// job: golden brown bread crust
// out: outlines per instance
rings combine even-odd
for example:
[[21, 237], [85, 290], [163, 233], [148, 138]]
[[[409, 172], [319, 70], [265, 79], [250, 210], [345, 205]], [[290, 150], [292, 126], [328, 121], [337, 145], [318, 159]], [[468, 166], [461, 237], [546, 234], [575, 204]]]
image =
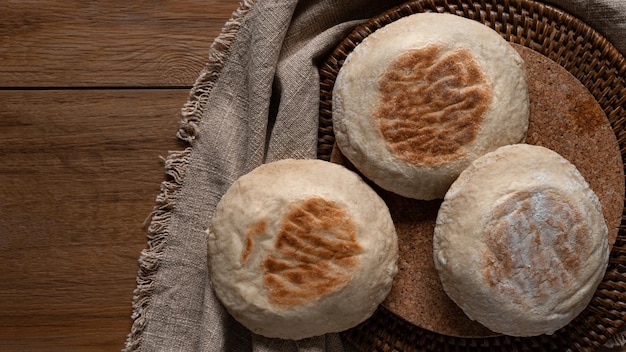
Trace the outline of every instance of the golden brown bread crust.
[[213, 291], [231, 315], [242, 324], [257, 334], [288, 339], [300, 339], [348, 329], [368, 318], [389, 293], [392, 281], [397, 272], [397, 237], [389, 211], [384, 202], [358, 175], [339, 165], [319, 160], [302, 160], [288, 159], [262, 165], [237, 179], [218, 203], [207, 234], [208, 266]]
[[263, 233], [266, 232], [267, 224], [265, 220], [261, 220], [249, 228], [246, 234], [246, 240], [244, 249], [241, 256], [241, 264], [244, 265], [248, 259], [254, 245], [254, 237]]
[[492, 97], [491, 86], [469, 51], [462, 48], [452, 51], [447, 51], [439, 45], [432, 44], [422, 48], [409, 50], [390, 63], [378, 82], [381, 98], [378, 108], [372, 115], [378, 119], [380, 132], [385, 139], [389, 150], [400, 159], [415, 165], [428, 165], [435, 166], [459, 158], [467, 153], [465, 146], [475, 139]]
[[291, 211], [283, 217], [281, 228], [278, 233], [273, 250], [262, 262], [263, 281], [268, 290], [270, 302], [281, 307], [288, 307], [313, 301], [324, 295], [330, 294], [344, 286], [352, 278], [352, 272], [359, 262], [358, 254], [363, 250], [356, 240], [356, 227], [344, 209], [332, 202], [319, 197], [312, 197], [299, 203], [290, 205]]
[[420, 13], [405, 17], [381, 28], [365, 38], [346, 58], [335, 80], [332, 93], [333, 125], [337, 145], [345, 156], [369, 179], [382, 188], [405, 197], [426, 200], [442, 198], [446, 190], [462, 170], [477, 157], [500, 146], [524, 141], [528, 125], [528, 90], [522, 59], [497, 32], [475, 21], [450, 14]]

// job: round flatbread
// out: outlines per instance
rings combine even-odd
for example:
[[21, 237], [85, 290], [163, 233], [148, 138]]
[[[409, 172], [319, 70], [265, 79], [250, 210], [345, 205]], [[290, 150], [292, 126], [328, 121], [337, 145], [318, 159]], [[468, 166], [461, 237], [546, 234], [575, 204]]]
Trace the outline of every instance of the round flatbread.
[[520, 144], [500, 148], [474, 161], [451, 186], [444, 199], [438, 214], [433, 239], [434, 261], [445, 292], [467, 315], [493, 331], [516, 336], [532, 336], [552, 333], [574, 319], [589, 303], [606, 270], [609, 254], [607, 229], [599, 200], [574, 165], [555, 152], [543, 147]]
[[388, 294], [397, 269], [398, 248], [396, 233], [388, 208], [380, 197], [355, 173], [339, 165], [317, 160], [295, 160], [289, 159], [266, 164], [239, 178], [230, 188], [218, 204], [208, 234], [208, 255], [209, 271], [215, 293], [232, 316], [252, 331], [260, 335], [289, 339], [299, 339], [348, 329], [367, 319]]
[[523, 59], [497, 32], [478, 22], [450, 14], [421, 13], [405, 17], [381, 28], [364, 39], [347, 57], [336, 78], [332, 96], [333, 124], [337, 144], [342, 152], [363, 175], [385, 189], [406, 197], [429, 200], [442, 197], [459, 173], [476, 158], [503, 145], [523, 142], [528, 126], [528, 93]]

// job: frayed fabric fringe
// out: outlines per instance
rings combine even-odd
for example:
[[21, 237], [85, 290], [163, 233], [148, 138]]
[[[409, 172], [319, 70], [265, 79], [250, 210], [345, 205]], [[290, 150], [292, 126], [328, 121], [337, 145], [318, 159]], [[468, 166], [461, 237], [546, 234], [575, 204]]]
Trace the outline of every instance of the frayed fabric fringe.
[[177, 135], [178, 138], [189, 143], [194, 139], [197, 133], [197, 125], [203, 114], [202, 108], [205, 104], [213, 87], [215, 82], [219, 76], [224, 62], [228, 56], [230, 47], [240, 27], [243, 18], [248, 12], [257, 0], [244, 0], [233, 14], [230, 20], [226, 22], [221, 33], [214, 41], [209, 50], [209, 59], [192, 88], [187, 102], [182, 109], [182, 117]]
[[190, 146], [183, 151], [171, 152], [165, 161], [166, 176], [167, 180], [162, 182], [160, 194], [156, 197], [156, 204], [151, 215], [151, 222], [148, 228], [148, 248], [143, 250], [139, 259], [139, 270], [137, 276], [137, 286], [135, 290], [132, 306], [133, 310], [131, 317], [133, 321], [131, 332], [128, 337], [123, 351], [136, 351], [141, 343], [141, 335], [147, 323], [145, 313], [148, 308], [153, 290], [153, 281], [159, 266], [160, 259], [163, 254], [169, 232], [169, 226], [171, 215], [171, 211], [175, 205], [177, 192], [181, 184], [191, 151]]
[[162, 182], [160, 194], [156, 197], [156, 204], [150, 217], [150, 224], [147, 231], [147, 248], [142, 251], [139, 260], [139, 268], [136, 280], [137, 284], [133, 297], [131, 318], [133, 323], [122, 351], [126, 352], [137, 351], [141, 348], [143, 333], [148, 323], [146, 314], [150, 307], [150, 302], [153, 291], [153, 284], [159, 268], [160, 261], [164, 254], [168, 236], [171, 219], [171, 211], [175, 207], [178, 193], [182, 185], [187, 167], [190, 161], [191, 145], [197, 134], [197, 127], [203, 113], [202, 107], [206, 102], [215, 82], [219, 76], [225, 60], [228, 56], [230, 47], [235, 38], [245, 16], [253, 6], [256, 0], [243, 0], [227, 22], [209, 50], [208, 61], [192, 88], [187, 102], [181, 110], [181, 119], [176, 137], [190, 145], [182, 151], [170, 151], [168, 157], [164, 159], [166, 180]]

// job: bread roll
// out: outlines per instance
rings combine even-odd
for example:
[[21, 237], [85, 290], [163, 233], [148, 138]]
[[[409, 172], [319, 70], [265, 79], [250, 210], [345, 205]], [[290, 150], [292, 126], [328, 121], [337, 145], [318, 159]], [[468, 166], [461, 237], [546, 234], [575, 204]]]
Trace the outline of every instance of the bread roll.
[[406, 197], [429, 200], [443, 197], [447, 189], [462, 170], [478, 157], [503, 145], [523, 142], [528, 125], [528, 95], [525, 71], [521, 57], [497, 32], [475, 21], [450, 14], [422, 13], [405, 17], [383, 27], [365, 38], [347, 57], [336, 78], [332, 96], [334, 130], [337, 144], [342, 152], [363, 175], [385, 189]]
[[575, 167], [557, 153], [543, 147], [520, 144], [500, 148], [474, 161], [450, 187], [438, 213], [434, 235], [434, 262], [445, 291], [462, 309], [468, 317], [496, 332], [517, 336], [529, 336], [549, 334], [566, 325], [582, 311], [590, 301], [606, 270], [609, 255], [607, 229], [599, 200]]
[[234, 318], [255, 333], [269, 337], [299, 339], [348, 329], [367, 319], [388, 294], [397, 269], [398, 250], [396, 233], [388, 209], [382, 199], [357, 175], [342, 166], [318, 160], [283, 160], [263, 165], [238, 179], [230, 188], [218, 204], [208, 234], [209, 271], [215, 293]]

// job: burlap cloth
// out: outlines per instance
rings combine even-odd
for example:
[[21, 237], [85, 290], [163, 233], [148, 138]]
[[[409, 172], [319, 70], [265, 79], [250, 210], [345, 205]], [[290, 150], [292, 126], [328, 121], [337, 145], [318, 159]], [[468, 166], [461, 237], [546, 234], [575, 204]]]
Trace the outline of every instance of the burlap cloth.
[[[316, 158], [319, 90], [317, 65], [341, 39], [359, 23], [403, 1], [368, 0], [250, 0], [241, 4], [211, 47], [207, 63], [191, 91], [188, 103], [183, 108], [178, 137], [190, 145], [183, 151], [171, 152], [165, 162], [166, 179], [158, 196], [148, 231], [148, 247], [141, 254], [132, 314], [133, 325], [123, 350], [130, 351], [350, 351], [336, 333], [295, 342], [265, 338], [252, 334], [229, 316], [214, 296], [206, 268], [207, 260], [205, 232], [217, 202], [235, 179], [263, 163], [285, 158]], [[547, 0], [549, 4], [555, 5], [580, 18], [610, 40], [622, 53], [626, 54], [626, 1], [620, 0]]]

